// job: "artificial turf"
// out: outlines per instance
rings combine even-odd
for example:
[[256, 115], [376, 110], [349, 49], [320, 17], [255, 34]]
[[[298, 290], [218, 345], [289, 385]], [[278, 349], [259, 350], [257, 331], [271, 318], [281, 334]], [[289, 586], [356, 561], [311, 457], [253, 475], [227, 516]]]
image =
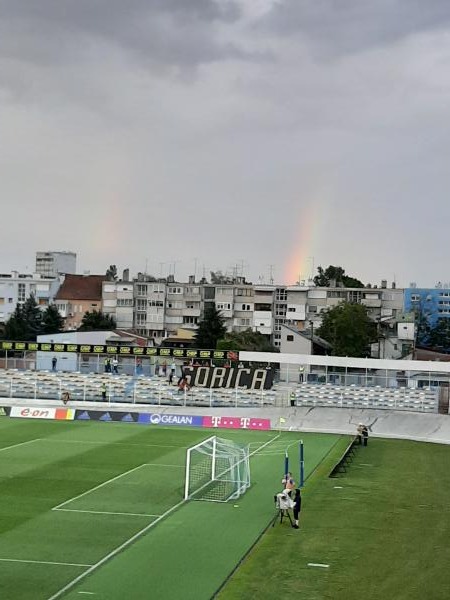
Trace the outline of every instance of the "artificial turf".
[[[180, 506], [160, 521], [156, 515], [163, 515], [182, 500], [186, 448], [211, 435], [208, 430], [149, 427], [140, 425], [91, 422], [51, 422], [18, 420], [1, 418], [0, 426], [0, 599], [5, 600], [47, 600], [51, 598], [80, 598], [80, 592], [91, 592], [98, 599], [190, 598], [198, 600], [211, 597], [273, 518], [273, 493], [278, 491], [282, 472], [284, 448], [300, 439], [298, 434], [283, 433], [275, 442], [276, 432], [213, 432], [234, 440], [252, 444], [254, 449], [270, 441], [267, 450], [251, 458], [252, 486], [237, 505], [191, 502]], [[307, 472], [311, 472], [336, 443], [340, 436], [304, 434]], [[104, 564], [102, 560], [146, 527], [147, 532]], [[79, 584], [61, 591], [81, 576]]]
[[[448, 600], [450, 596], [450, 578], [447, 571], [450, 560], [450, 520], [448, 507], [450, 495], [450, 446], [395, 440], [371, 439], [368, 448], [360, 448], [348, 472], [337, 478], [328, 478], [327, 474], [340, 454], [338, 447], [333, 450], [306, 484], [304, 491], [300, 531], [295, 532], [281, 524], [269, 531], [218, 595], [219, 600], [273, 599], [280, 597], [298, 597], [304, 600], [424, 600]], [[307, 566], [312, 563], [329, 566]]]

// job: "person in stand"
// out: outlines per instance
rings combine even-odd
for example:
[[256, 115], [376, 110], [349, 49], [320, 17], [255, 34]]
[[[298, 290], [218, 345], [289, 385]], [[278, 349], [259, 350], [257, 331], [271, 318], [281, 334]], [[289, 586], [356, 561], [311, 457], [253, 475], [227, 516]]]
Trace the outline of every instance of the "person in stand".
[[57, 365], [57, 358], [54, 356], [52, 359], [52, 371], [55, 372], [56, 372], [57, 368], [56, 369]]
[[107, 392], [106, 383], [102, 383], [101, 390], [102, 401], [106, 402], [106, 394]]
[[62, 401], [64, 405], [67, 405], [70, 400], [70, 394], [68, 391], [64, 391], [61, 396]]
[[170, 371], [173, 379], [174, 375], [175, 377], [176, 369], [176, 365], [175, 360], [172, 360], [170, 367]]
[[362, 433], [363, 445], [366, 446], [367, 446], [368, 442], [369, 431], [367, 425], [363, 425], [362, 429]]
[[111, 361], [109, 357], [106, 357], [104, 360], [104, 372], [106, 373], [110, 373], [111, 371]]
[[178, 391], [179, 393], [188, 392], [190, 388], [186, 377], [183, 377], [179, 383], [178, 386]]
[[301, 510], [301, 501], [302, 503], [301, 495], [301, 491], [298, 487], [296, 490], [295, 488], [294, 502], [293, 513], [294, 517], [294, 521], [293, 528], [298, 529], [299, 529], [299, 518]]
[[118, 374], [118, 360], [116, 356], [114, 356], [112, 360], [113, 373], [116, 374]]

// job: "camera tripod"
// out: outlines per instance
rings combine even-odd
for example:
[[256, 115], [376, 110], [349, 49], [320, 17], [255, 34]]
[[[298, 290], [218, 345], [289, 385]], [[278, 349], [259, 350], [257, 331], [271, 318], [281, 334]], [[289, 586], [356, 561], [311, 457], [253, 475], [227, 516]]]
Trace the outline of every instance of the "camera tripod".
[[274, 519], [273, 518], [272, 526], [274, 526], [278, 518], [280, 519], [280, 525], [283, 521], [283, 518], [287, 517], [290, 523], [291, 527], [295, 526], [294, 525], [293, 522], [289, 509], [285, 509], [279, 508], [277, 513]]

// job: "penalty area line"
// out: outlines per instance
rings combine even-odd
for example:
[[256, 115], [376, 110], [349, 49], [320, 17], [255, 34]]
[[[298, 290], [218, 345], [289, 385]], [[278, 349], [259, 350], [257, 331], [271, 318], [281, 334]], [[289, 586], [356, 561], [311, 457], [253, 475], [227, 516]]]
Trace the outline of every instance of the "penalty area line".
[[83, 567], [83, 568], [92, 566], [92, 564], [70, 563], [64, 562], [44, 561], [34, 560], [20, 559], [4, 558], [0, 558], [0, 562], [10, 562], [23, 563], [36, 564], [49, 565], [66, 566]]
[[145, 517], [149, 517], [156, 518], [162, 515], [150, 514], [139, 513], [121, 512], [99, 511], [93, 510], [87, 510], [64, 508], [55, 508], [51, 510], [60, 512], [64, 512], [85, 513], [89, 514], [112, 515], [135, 516]]
[[130, 546], [133, 543], [140, 538], [159, 522], [184, 504], [187, 500], [183, 499], [157, 518], [156, 520], [149, 524], [109, 553], [85, 571], [62, 588], [47, 600], [55, 600], [63, 596], [66, 592], [74, 587], [74, 586], [107, 562], [119, 554], [123, 550]]
[[12, 449], [19, 447], [36, 442], [41, 440], [41, 438], [38, 438], [30, 440], [4, 447], [0, 448], [0, 452], [6, 451]]

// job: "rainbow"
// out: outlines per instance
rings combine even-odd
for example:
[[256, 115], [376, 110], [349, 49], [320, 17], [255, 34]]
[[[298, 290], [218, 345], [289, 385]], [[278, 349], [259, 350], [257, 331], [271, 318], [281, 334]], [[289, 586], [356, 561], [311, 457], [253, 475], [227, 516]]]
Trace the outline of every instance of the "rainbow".
[[320, 202], [313, 202], [305, 206], [302, 206], [298, 218], [298, 226], [295, 231], [295, 236], [286, 266], [283, 273], [283, 283], [290, 285], [294, 284], [301, 280], [308, 280], [315, 268], [314, 263], [314, 258], [315, 246], [318, 241], [321, 204]]

